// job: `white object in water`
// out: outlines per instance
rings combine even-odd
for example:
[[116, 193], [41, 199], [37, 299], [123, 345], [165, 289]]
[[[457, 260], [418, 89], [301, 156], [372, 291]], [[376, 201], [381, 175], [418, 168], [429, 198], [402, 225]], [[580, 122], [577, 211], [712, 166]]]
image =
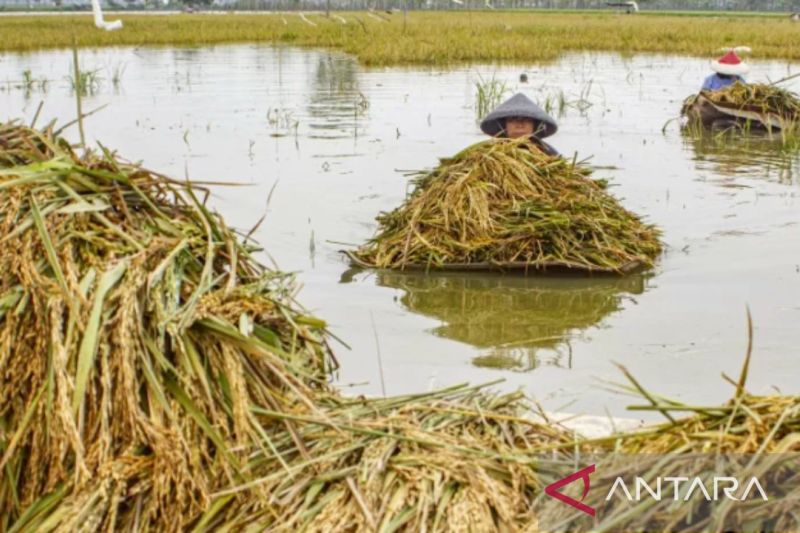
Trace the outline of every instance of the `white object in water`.
[[737, 54], [747, 54], [752, 53], [751, 47], [747, 46], [737, 46], [735, 47], [722, 47], [720, 50], [721, 52], [726, 53], [733, 51]]
[[614, 418], [599, 416], [548, 412], [544, 417], [536, 413], [532, 416], [533, 420], [540, 423], [547, 422], [576, 433], [580, 437], [589, 439], [606, 437], [623, 432], [631, 432], [643, 428], [646, 424], [640, 420], [628, 418]]
[[108, 31], [116, 30], [122, 28], [123, 23], [120, 19], [112, 22], [105, 22], [99, 0], [92, 0], [92, 6], [94, 17], [94, 22], [96, 27]]

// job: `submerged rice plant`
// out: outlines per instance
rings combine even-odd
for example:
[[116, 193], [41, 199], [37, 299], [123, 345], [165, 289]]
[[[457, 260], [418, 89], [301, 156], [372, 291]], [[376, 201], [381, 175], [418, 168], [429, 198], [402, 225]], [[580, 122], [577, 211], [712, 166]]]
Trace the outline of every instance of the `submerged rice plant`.
[[25, 69], [22, 74], [22, 86], [27, 90], [31, 90], [35, 85], [36, 81], [33, 77], [32, 73], [30, 69]]
[[475, 105], [476, 113], [476, 120], [479, 122], [487, 115], [498, 105], [502, 102], [509, 89], [504, 81], [497, 80], [494, 76], [488, 80], [484, 80], [479, 74], [478, 79], [475, 83], [476, 93], [476, 101]]
[[73, 91], [77, 92], [84, 96], [93, 94], [100, 88], [101, 78], [99, 75], [99, 70], [81, 70], [75, 71], [73, 68], [68, 75], [67, 78]]
[[28, 94], [38, 87], [41, 91], [47, 91], [48, 80], [44, 77], [40, 79], [35, 77], [30, 69], [22, 70], [21, 81], [14, 84], [9, 84], [9, 86], [24, 90]]
[[110, 67], [110, 77], [113, 85], [116, 89], [121, 85], [122, 79], [128, 66], [124, 63], [117, 63], [112, 67]]

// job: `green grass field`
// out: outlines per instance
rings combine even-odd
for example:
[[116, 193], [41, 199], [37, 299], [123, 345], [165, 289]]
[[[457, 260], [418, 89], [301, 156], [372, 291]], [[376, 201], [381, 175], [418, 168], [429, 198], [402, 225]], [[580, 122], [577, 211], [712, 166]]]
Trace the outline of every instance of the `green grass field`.
[[759, 16], [725, 13], [721, 17], [694, 13], [621, 15], [610, 12], [561, 12], [539, 11], [483, 12], [411, 12], [405, 24], [402, 13], [376, 16], [363, 13], [337, 13], [329, 19], [322, 14], [230, 14], [120, 15], [126, 26], [121, 31], [107, 32], [93, 28], [91, 15], [69, 16], [20, 16], [0, 17], [0, 50], [14, 51], [69, 47], [75, 42], [82, 47], [128, 45], [204, 45], [241, 42], [279, 43], [339, 50], [355, 55], [363, 64], [375, 66], [411, 64], [441, 65], [467, 61], [495, 62], [549, 61], [569, 52], [585, 50], [682, 54], [698, 56], [714, 56], [723, 45], [747, 45], [753, 47], [755, 58], [800, 59], [800, 25], [780, 15]]

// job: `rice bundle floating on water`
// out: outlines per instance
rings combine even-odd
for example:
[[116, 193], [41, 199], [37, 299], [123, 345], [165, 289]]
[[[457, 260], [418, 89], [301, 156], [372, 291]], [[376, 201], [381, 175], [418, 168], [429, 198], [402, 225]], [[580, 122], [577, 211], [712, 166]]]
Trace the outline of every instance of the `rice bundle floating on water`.
[[760, 84], [745, 84], [737, 82], [723, 89], [714, 91], [703, 91], [686, 99], [682, 108], [682, 114], [692, 120], [697, 120], [708, 127], [719, 121], [728, 125], [735, 123], [749, 124], [768, 129], [788, 129], [796, 127], [800, 122], [800, 96], [774, 85]]
[[294, 303], [292, 278], [258, 265], [246, 245], [196, 198], [197, 189], [127, 163], [107, 151], [80, 157], [49, 127], [40, 132], [14, 123], [0, 125], [0, 361], [0, 531], [145, 530], [174, 531], [286, 527], [314, 531], [353, 529], [455, 530], [462, 527], [525, 529], [533, 520], [530, 502], [540, 488], [531, 466], [531, 454], [546, 443], [571, 441], [563, 432], [524, 419], [520, 395], [493, 396], [465, 386], [419, 395], [370, 400], [342, 398], [326, 381], [333, 363], [323, 322], [306, 314]]
[[623, 273], [651, 265], [661, 250], [658, 230], [624, 208], [608, 193], [606, 181], [592, 179], [588, 166], [543, 153], [525, 140], [494, 139], [471, 147], [452, 158], [442, 160], [438, 168], [417, 177], [414, 190], [400, 207], [377, 217], [379, 227], [376, 236], [358, 250], [348, 254], [355, 264], [366, 267], [402, 269], [522, 269], [526, 270], [571, 269], [590, 272]]

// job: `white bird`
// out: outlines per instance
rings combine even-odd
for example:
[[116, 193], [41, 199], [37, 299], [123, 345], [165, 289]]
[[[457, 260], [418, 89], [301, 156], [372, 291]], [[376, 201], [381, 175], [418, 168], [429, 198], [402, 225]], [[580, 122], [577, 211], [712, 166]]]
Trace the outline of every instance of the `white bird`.
[[92, 0], [92, 6], [94, 17], [94, 22], [96, 27], [108, 31], [113, 31], [122, 28], [123, 23], [120, 19], [112, 22], [105, 22], [99, 0]]

